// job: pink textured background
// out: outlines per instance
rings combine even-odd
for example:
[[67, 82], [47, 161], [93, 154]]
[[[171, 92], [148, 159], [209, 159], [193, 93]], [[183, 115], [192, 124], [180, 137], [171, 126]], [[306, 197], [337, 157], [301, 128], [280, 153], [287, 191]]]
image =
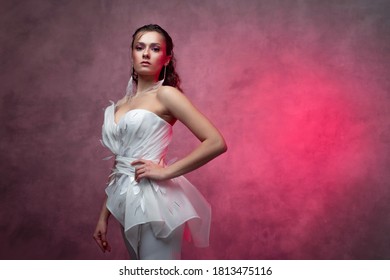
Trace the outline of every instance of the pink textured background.
[[[337, 1], [277, 1], [255, 0], [182, 1], [178, 0], [154, 1], [10, 1], [0, 3], [0, 29], [1, 59], [0, 148], [1, 158], [0, 221], [1, 259], [124, 259], [126, 255], [117, 224], [111, 220], [109, 235], [114, 251], [103, 256], [91, 238], [101, 205], [106, 180], [112, 163], [100, 160], [110, 153], [100, 145], [103, 108], [122, 96], [129, 76], [129, 46], [134, 29], [148, 23], [157, 23], [167, 29], [174, 39], [179, 70], [186, 94], [220, 129], [225, 136], [229, 147], [228, 153], [187, 176], [209, 200], [213, 208], [211, 247], [202, 250], [184, 243], [183, 259], [390, 259], [390, 78], [390, 16], [390, 2], [365, 0]], [[176, 125], [170, 158], [184, 156], [196, 143], [195, 138], [180, 125]]]

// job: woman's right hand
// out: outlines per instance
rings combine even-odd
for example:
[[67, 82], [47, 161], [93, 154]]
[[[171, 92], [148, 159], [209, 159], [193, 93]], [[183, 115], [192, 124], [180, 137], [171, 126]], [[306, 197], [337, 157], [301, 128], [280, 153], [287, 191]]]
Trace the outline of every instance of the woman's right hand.
[[111, 248], [107, 241], [106, 237], [107, 231], [107, 221], [99, 220], [96, 227], [93, 237], [98, 245], [101, 249], [104, 254], [106, 251], [110, 252], [111, 250]]

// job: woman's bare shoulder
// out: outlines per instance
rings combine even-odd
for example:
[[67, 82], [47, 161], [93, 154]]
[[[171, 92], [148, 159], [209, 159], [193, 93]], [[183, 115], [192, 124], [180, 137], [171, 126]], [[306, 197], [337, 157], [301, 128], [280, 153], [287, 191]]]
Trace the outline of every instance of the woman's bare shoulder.
[[167, 102], [170, 103], [176, 100], [180, 99], [185, 98], [183, 93], [181, 91], [174, 87], [170, 86], [161, 86], [158, 91], [157, 94], [157, 98], [158, 98], [160, 102], [165, 103]]
[[158, 90], [158, 94], [166, 95], [166, 94], [170, 95], [179, 94], [184, 94], [181, 91], [174, 87], [165, 85], [163, 86], [161, 86]]
[[158, 92], [157, 95], [158, 100], [166, 107], [170, 110], [172, 110], [174, 106], [175, 107], [181, 107], [190, 102], [188, 99], [181, 91], [174, 87], [170, 86], [163, 86], [161, 87], [160, 87]]

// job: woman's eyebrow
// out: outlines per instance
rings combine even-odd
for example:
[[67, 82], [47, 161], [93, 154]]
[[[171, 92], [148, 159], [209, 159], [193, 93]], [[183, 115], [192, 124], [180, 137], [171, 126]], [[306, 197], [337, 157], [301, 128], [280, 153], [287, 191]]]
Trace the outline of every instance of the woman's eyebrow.
[[[161, 44], [156, 42], [152, 42], [154, 43], [150, 43], [150, 45], [154, 45], [161, 46]], [[146, 43], [142, 42], [137, 42], [136, 45], [138, 44], [141, 45], [148, 45]]]

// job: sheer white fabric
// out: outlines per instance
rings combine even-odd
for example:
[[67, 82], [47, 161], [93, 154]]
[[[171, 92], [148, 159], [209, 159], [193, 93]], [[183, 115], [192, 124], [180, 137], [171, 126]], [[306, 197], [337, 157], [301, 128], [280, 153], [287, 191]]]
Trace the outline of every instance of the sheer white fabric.
[[106, 188], [107, 200], [107, 207], [116, 219], [120, 222], [124, 229], [124, 234], [136, 253], [139, 240], [138, 228], [141, 224], [150, 223], [154, 234], [156, 238], [167, 238], [177, 227], [186, 224], [185, 236], [190, 237], [196, 246], [203, 247], [208, 246], [211, 217], [211, 207], [198, 190], [187, 180], [182, 176], [167, 181], [155, 181], [143, 178], [138, 184], [134, 179], [134, 167], [129, 164], [134, 160], [141, 158], [158, 162], [164, 160], [172, 133], [172, 126], [153, 112], [142, 109], [134, 109], [127, 112], [116, 125], [114, 116], [116, 106], [114, 102], [110, 101], [112, 104], [105, 109], [104, 122], [102, 129], [102, 144], [112, 152], [117, 160], [112, 173], [112, 179]]

